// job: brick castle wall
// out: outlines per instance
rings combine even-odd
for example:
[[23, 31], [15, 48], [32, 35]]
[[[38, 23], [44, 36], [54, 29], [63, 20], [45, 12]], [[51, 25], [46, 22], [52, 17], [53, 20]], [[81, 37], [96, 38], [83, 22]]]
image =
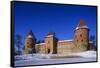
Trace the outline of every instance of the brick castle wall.
[[56, 54], [63, 54], [70, 53], [81, 52], [86, 51], [90, 49], [92, 49], [93, 46], [92, 43], [89, 43], [89, 30], [87, 26], [85, 24], [83, 20], [80, 20], [80, 21], [74, 32], [74, 39], [72, 40], [63, 40], [57, 41], [59, 40], [55, 37], [55, 33], [53, 32], [49, 32], [45, 38], [44, 41], [44, 43], [35, 44], [37, 43], [35, 43], [36, 41], [34, 36], [31, 30], [30, 32], [29, 32], [25, 42], [25, 48], [24, 52], [29, 53], [31, 48], [32, 49], [34, 49], [30, 51], [35, 51], [32, 53], [36, 53], [34, 52], [38, 53], [49, 54], [49, 53]]

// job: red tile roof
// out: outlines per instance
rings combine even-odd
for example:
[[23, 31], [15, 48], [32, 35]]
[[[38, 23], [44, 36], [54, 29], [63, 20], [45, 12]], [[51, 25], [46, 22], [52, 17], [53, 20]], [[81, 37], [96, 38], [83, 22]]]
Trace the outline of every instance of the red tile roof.
[[80, 19], [80, 21], [77, 27], [76, 26], [76, 30], [80, 28], [87, 28], [88, 29], [87, 25], [86, 25], [84, 20], [82, 19]]
[[78, 27], [86, 26], [85, 21], [82, 19], [80, 19], [80, 23], [79, 21]]

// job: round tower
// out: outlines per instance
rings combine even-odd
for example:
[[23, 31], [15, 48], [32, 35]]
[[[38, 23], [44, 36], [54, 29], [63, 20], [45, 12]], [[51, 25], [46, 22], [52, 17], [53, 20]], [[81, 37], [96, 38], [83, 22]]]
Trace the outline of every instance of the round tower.
[[57, 53], [57, 38], [55, 37], [55, 33], [53, 32], [49, 32], [46, 37], [45, 40], [46, 45], [45, 46], [45, 53], [48, 54], [50, 53], [55, 54]]
[[25, 53], [27, 54], [36, 53], [35, 47], [36, 39], [32, 31], [33, 30], [30, 30], [27, 35], [25, 41]]
[[82, 19], [81, 19], [78, 25], [75, 30], [75, 38], [74, 36], [75, 45], [80, 49], [78, 50], [82, 50], [83, 51], [88, 49], [89, 39], [89, 30], [85, 23], [86, 22]]

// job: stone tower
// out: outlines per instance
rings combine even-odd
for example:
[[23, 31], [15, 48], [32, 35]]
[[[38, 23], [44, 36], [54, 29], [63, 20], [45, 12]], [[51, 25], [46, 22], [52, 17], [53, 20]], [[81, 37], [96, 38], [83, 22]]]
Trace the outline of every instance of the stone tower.
[[47, 54], [51, 53], [52, 54], [56, 54], [57, 52], [57, 38], [55, 37], [55, 33], [53, 32], [49, 32], [46, 37], [45, 40], [45, 53]]
[[85, 23], [86, 22], [82, 19], [81, 19], [78, 25], [75, 30], [75, 35], [74, 40], [75, 44], [78, 48], [79, 51], [84, 51], [88, 49], [89, 39], [89, 30]]
[[36, 39], [32, 31], [33, 30], [30, 30], [27, 35], [25, 41], [25, 49], [24, 53], [27, 54], [36, 53], [35, 47]]

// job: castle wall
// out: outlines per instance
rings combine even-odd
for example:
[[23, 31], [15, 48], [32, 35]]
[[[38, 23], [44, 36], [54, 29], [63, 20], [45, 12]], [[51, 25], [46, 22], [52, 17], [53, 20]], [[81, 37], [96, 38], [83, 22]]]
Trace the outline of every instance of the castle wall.
[[[75, 53], [85, 51], [87, 47], [79, 45], [75, 45], [73, 40], [61, 40], [63, 41], [58, 41], [57, 46], [57, 54], [62, 54]], [[36, 52], [38, 53], [45, 54], [45, 43], [39, 43], [41, 44], [36, 44]]]
[[50, 54], [48, 53], [57, 54], [55, 53], [60, 54], [73, 53], [87, 51], [85, 50], [93, 49], [93, 47], [92, 43], [89, 43], [89, 30], [87, 26], [85, 24], [83, 20], [80, 20], [80, 22], [78, 26], [77, 26], [75, 30], [74, 39], [72, 40], [65, 40], [57, 41], [59, 40], [55, 37], [55, 33], [53, 32], [49, 32], [46, 37], [45, 39], [45, 43], [43, 43], [35, 44], [36, 40], [31, 30], [30, 33], [29, 31], [27, 38], [26, 37], [25, 48], [25, 52], [29, 53], [31, 48], [34, 52], [35, 54], [35, 50], [36, 48], [36, 53]]
[[42, 43], [34, 45], [36, 46], [36, 52], [39, 53], [44, 54], [45, 52], [45, 43]]
[[81, 51], [81, 49], [77, 49], [79, 48], [75, 45], [73, 40], [62, 40], [64, 41], [59, 41], [58, 44], [58, 49], [57, 47], [58, 53], [59, 54], [61, 54], [72, 53]]

